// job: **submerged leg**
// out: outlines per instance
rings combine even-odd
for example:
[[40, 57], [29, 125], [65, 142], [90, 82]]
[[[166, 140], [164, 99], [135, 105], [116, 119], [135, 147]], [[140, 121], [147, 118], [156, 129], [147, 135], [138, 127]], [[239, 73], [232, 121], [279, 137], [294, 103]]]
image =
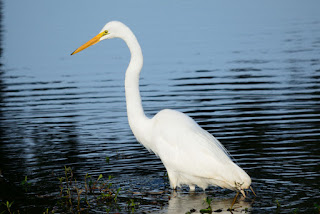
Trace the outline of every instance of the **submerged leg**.
[[170, 187], [174, 190], [178, 189], [177, 188], [177, 179], [175, 175], [176, 174], [171, 171], [167, 170], [168, 174], [169, 181], [170, 183]]
[[239, 191], [237, 191], [236, 195], [231, 205], [230, 210], [232, 210], [233, 205], [234, 205], [239, 194]]
[[253, 189], [250, 185], [250, 188], [253, 193], [255, 197], [257, 197], [254, 191], [253, 190]]

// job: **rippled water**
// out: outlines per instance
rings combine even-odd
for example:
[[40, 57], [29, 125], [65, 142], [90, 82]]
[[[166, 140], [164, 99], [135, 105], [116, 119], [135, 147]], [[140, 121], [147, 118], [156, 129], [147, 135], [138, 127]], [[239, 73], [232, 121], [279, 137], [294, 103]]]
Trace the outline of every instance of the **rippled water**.
[[[296, 208], [303, 212], [312, 212], [315, 203], [320, 204], [320, 146], [320, 20], [296, 20], [276, 23], [263, 30], [254, 28], [252, 33], [243, 31], [229, 35], [225, 32], [219, 34], [208, 26], [203, 30], [208, 34], [199, 40], [188, 36], [177, 41], [173, 50], [153, 44], [158, 51], [156, 56], [151, 56], [151, 42], [141, 42], [145, 55], [145, 66], [141, 75], [141, 91], [144, 109], [150, 117], [163, 108], [175, 109], [190, 115], [204, 128], [217, 137], [252, 178], [254, 188], [258, 196], [253, 202], [241, 199], [235, 206], [237, 212], [247, 207], [255, 213], [268, 213], [276, 211], [275, 199], [281, 203], [281, 212], [291, 212]], [[164, 203], [163, 207], [147, 206], [141, 209], [147, 212], [184, 213], [193, 208], [200, 210], [203, 206], [203, 199], [207, 196], [214, 197], [213, 206], [218, 209], [226, 210], [233, 201], [234, 192], [213, 187], [206, 192], [188, 193], [183, 189], [177, 193], [171, 193], [164, 177], [165, 170], [160, 160], [137, 143], [128, 125], [126, 113], [123, 82], [125, 69], [129, 59], [128, 52], [122, 42], [118, 40], [93, 48], [77, 56], [62, 56], [56, 65], [39, 61], [39, 65], [26, 65], [20, 62], [15, 65], [13, 57], [1, 67], [0, 98], [1, 103], [0, 118], [0, 138], [1, 200], [23, 198], [17, 187], [26, 175], [34, 187], [30, 194], [41, 196], [56, 193], [57, 177], [62, 172], [65, 165], [72, 166], [75, 175], [82, 176], [88, 173], [93, 175], [110, 174], [116, 176], [114, 182], [127, 192], [148, 192], [166, 190], [165, 194], [158, 196]], [[21, 203], [21, 207], [49, 207], [45, 204]], [[189, 32], [187, 26], [182, 25], [170, 31]], [[146, 29], [139, 29], [136, 23], [137, 33], [142, 36]], [[106, 53], [103, 48], [121, 49]], [[225, 47], [221, 44], [214, 45], [220, 42], [229, 42]], [[81, 35], [84, 42], [90, 35]], [[105, 157], [110, 157], [110, 163], [106, 164]], [[70, 54], [80, 42], [70, 49]], [[212, 35], [218, 39], [212, 40]]]

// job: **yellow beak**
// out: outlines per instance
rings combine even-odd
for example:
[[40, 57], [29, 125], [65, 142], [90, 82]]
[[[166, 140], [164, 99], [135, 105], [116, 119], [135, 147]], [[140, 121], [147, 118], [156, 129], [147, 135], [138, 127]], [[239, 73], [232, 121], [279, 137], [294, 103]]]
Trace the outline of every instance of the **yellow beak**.
[[77, 49], [72, 53], [70, 54], [73, 55], [89, 47], [90, 46], [91, 46], [99, 42], [101, 37], [105, 35], [105, 32], [102, 32], [100, 33], [84, 44]]

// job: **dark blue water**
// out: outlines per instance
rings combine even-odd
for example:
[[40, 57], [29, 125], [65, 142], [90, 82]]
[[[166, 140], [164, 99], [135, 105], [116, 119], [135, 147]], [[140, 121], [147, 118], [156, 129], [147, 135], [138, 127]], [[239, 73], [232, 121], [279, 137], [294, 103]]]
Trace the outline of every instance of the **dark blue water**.
[[[61, 9], [59, 5], [39, 2], [34, 14], [27, 14], [12, 2], [5, 2], [3, 7], [4, 19], [2, 23], [2, 60], [0, 80], [0, 136], [1, 202], [14, 199], [17, 209], [26, 210], [39, 207], [43, 210], [51, 205], [42, 201], [24, 202], [25, 193], [19, 191], [20, 182], [27, 176], [33, 187], [28, 194], [40, 198], [57, 194], [58, 177], [63, 171], [65, 165], [72, 167], [75, 175], [81, 177], [87, 173], [97, 176], [101, 174], [115, 176], [114, 184], [122, 187], [124, 196], [135, 192], [166, 191], [156, 197], [164, 203], [152, 205], [153, 197], [146, 197], [150, 204], [142, 206], [138, 212], [185, 213], [194, 207], [198, 211], [205, 207], [202, 200], [208, 196], [213, 197], [213, 206], [226, 212], [233, 199], [234, 192], [211, 187], [207, 193], [198, 192], [192, 195], [184, 189], [172, 194], [164, 177], [165, 170], [160, 160], [137, 143], [127, 122], [124, 92], [124, 72], [129, 61], [129, 51], [121, 40], [106, 41], [74, 56], [68, 56], [72, 51], [99, 31], [106, 21], [123, 18], [136, 34], [144, 52], [145, 64], [141, 77], [141, 94], [146, 114], [151, 117], [161, 109], [168, 108], [179, 110], [194, 118], [201, 126], [219, 139], [252, 178], [254, 188], [258, 196], [254, 201], [240, 199], [235, 205], [235, 212], [241, 212], [246, 207], [254, 213], [292, 212], [295, 208], [306, 214], [315, 211], [314, 203], [320, 204], [320, 141], [320, 18], [314, 14], [313, 7], [295, 3], [288, 8], [283, 5], [278, 6], [271, 17], [265, 16], [274, 8], [266, 3], [265, 8], [252, 4], [254, 10], [238, 5], [243, 10], [249, 10], [248, 14], [233, 6], [221, 5], [210, 5], [204, 6], [184, 3], [180, 12], [175, 4], [161, 21], [157, 10], [144, 7], [133, 7], [141, 13], [136, 16], [128, 9], [120, 10], [121, 5], [114, 3], [110, 12], [103, 20], [83, 17], [74, 12], [76, 19], [72, 20], [66, 18], [72, 7], [71, 2]], [[90, 13], [99, 18], [101, 14], [99, 7], [95, 6]], [[59, 16], [51, 13], [44, 15], [51, 8], [60, 8]], [[24, 19], [12, 15], [14, 11], [24, 15]], [[275, 200], [279, 201], [282, 208], [277, 210]], [[196, 18], [187, 16], [192, 11], [196, 14]], [[86, 4], [78, 4], [77, 8], [85, 8]], [[42, 21], [37, 19], [37, 15], [43, 15]], [[108, 165], [105, 160], [106, 156], [111, 159]], [[156, 5], [164, 10], [166, 5]], [[17, 35], [19, 28], [24, 34]], [[208, 7], [217, 12], [212, 14]], [[221, 10], [229, 11], [225, 15]], [[154, 17], [149, 14], [154, 10]], [[145, 18], [148, 14], [151, 20]]]

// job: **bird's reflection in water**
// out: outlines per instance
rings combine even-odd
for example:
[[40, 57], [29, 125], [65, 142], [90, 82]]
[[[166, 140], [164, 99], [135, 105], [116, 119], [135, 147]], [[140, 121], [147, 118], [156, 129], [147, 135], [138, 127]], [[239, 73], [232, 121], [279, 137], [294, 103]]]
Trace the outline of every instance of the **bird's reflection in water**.
[[[177, 214], [182, 213], [184, 214], [188, 212], [193, 213], [200, 213], [200, 209], [205, 209], [209, 206], [204, 200], [209, 196], [205, 193], [182, 193], [173, 191], [171, 195], [167, 209], [163, 210], [163, 213], [173, 214]], [[213, 213], [226, 213], [230, 214], [231, 212], [228, 210], [232, 204], [233, 198], [219, 198], [210, 196], [208, 197], [212, 198], [211, 205]], [[244, 199], [244, 197], [239, 197], [236, 203], [234, 204], [232, 213], [242, 213], [246, 211], [244, 210], [250, 211], [251, 207], [251, 202]]]

